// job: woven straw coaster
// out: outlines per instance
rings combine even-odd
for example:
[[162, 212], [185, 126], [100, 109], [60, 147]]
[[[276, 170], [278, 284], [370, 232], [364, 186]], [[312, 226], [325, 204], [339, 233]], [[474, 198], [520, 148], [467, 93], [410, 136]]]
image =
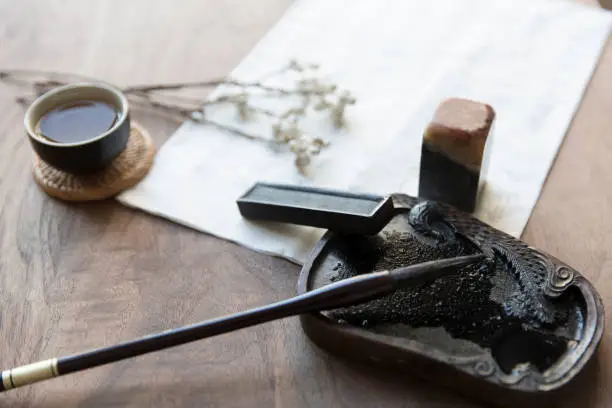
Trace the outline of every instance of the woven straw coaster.
[[151, 138], [147, 131], [137, 124], [132, 122], [129, 139], [125, 149], [109, 166], [97, 172], [85, 175], [75, 175], [55, 168], [37, 157], [33, 169], [35, 182], [49, 195], [67, 201], [87, 201], [100, 200], [115, 196], [122, 191], [135, 185], [147, 175], [152, 166], [155, 152], [155, 148]]

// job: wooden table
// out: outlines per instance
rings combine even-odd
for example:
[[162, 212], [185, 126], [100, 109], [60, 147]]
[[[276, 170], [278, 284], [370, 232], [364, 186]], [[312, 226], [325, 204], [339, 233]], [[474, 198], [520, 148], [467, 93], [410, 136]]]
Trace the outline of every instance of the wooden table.
[[[74, 206], [50, 199], [35, 186], [30, 173], [32, 153], [22, 129], [23, 110], [13, 102], [13, 94], [3, 87], [0, 92], [0, 303], [0, 361], [3, 368], [114, 343], [294, 295], [298, 267], [124, 207], [113, 201]], [[19, 389], [0, 396], [0, 407], [63, 407], [151, 406], [168, 407], [218, 406], [226, 407], [265, 406], [408, 407], [475, 406], [453, 393], [403, 376], [341, 361], [316, 349], [303, 335], [297, 319], [288, 319]], [[292, 2], [285, 0], [96, 1], [0, 1], [0, 68], [33, 68], [77, 72], [119, 84], [202, 79], [225, 75], [238, 63]], [[584, 273], [596, 285], [608, 309], [612, 309], [612, 103], [612, 43], [608, 45], [523, 236], [527, 242], [552, 253]], [[612, 405], [612, 335], [607, 331], [595, 366], [574, 384], [576, 391], [566, 406]], [[177, 124], [136, 112], [136, 119], [149, 128], [160, 146]]]

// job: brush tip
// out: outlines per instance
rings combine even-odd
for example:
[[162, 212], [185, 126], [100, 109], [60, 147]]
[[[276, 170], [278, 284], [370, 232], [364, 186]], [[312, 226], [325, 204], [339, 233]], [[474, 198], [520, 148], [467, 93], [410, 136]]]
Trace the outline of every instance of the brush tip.
[[430, 281], [443, 276], [452, 275], [458, 273], [461, 268], [484, 260], [487, 257], [483, 254], [469, 255], [430, 261], [392, 270], [390, 273], [396, 281], [401, 282], [411, 281], [416, 284], [423, 282]]

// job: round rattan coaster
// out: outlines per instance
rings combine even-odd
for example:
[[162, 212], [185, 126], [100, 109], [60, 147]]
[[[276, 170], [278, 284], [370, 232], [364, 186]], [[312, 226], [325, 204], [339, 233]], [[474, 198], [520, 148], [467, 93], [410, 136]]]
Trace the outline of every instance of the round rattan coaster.
[[76, 175], [54, 168], [36, 156], [34, 166], [34, 178], [38, 185], [49, 195], [66, 201], [89, 201], [105, 199], [116, 195], [122, 191], [133, 186], [145, 177], [152, 167], [155, 150], [152, 140], [147, 131], [136, 123], [132, 122], [130, 134], [126, 147], [122, 153], [106, 168], [97, 172], [85, 175]]

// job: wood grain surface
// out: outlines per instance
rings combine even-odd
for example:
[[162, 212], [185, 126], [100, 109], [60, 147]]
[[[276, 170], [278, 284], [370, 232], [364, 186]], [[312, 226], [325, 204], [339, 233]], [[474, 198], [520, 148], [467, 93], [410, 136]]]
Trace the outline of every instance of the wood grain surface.
[[[0, 86], [0, 351], [0, 369], [101, 346], [293, 296], [299, 267], [121, 206], [114, 201], [77, 205], [51, 199], [39, 190], [31, 176], [32, 152], [22, 129], [23, 110], [14, 103], [12, 90]], [[268, 407], [470, 407], [479, 405], [446, 390], [401, 375], [339, 360], [315, 348], [306, 339], [296, 319], [288, 319], [19, 389], [0, 395], [0, 407]], [[79, 1], [0, 0], [0, 68], [33, 68], [77, 72], [120, 84], [201, 79], [224, 75], [236, 65], [291, 4], [291, 0]], [[549, 252], [577, 268], [596, 285], [608, 309], [612, 308], [612, 175], [612, 44], [608, 46], [558, 157], [523, 237], [527, 242]], [[612, 335], [607, 331], [596, 362], [575, 384], [565, 406], [608, 406], [612, 404]], [[159, 146], [178, 124], [136, 111], [134, 117], [148, 128]]]

